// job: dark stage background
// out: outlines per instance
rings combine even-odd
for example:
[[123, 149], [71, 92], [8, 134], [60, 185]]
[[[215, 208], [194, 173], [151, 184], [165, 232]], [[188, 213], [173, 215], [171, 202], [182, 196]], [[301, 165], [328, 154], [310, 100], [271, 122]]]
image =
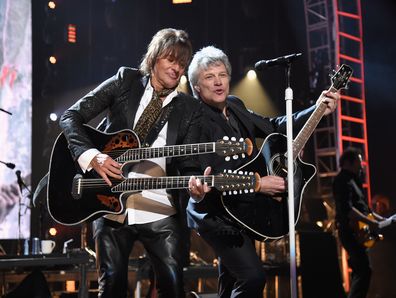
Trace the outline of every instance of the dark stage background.
[[[45, 9], [47, 1], [33, 1], [33, 185], [47, 172], [51, 146], [59, 130], [57, 123], [48, 121], [49, 112], [60, 114], [69, 106], [97, 84], [115, 73], [121, 65], [137, 66], [153, 34], [161, 28], [170, 27], [185, 29], [192, 39], [194, 51], [210, 44], [220, 47], [229, 55], [233, 69], [232, 85], [237, 84], [256, 61], [296, 52], [303, 52], [303, 57], [293, 65], [292, 86], [294, 90], [294, 110], [309, 106], [319, 94], [314, 94], [309, 90], [305, 25], [303, 1], [219, 0], [194, 0], [190, 5], [172, 5], [171, 0], [85, 0], [57, 1], [58, 5], [54, 13]], [[366, 96], [372, 195], [381, 194], [391, 198], [392, 210], [396, 208], [396, 191], [394, 187], [396, 162], [393, 154], [396, 147], [396, 135], [393, 131], [396, 106], [393, 89], [396, 78], [396, 64], [394, 56], [396, 52], [396, 3], [392, 0], [362, 1], [363, 19]], [[395, 256], [387, 253], [394, 248], [394, 231], [388, 229], [389, 238], [375, 247], [372, 252], [375, 268], [381, 275], [382, 281], [373, 278], [375, 291], [384, 295], [370, 297], [392, 297], [396, 292], [395, 287], [386, 276], [395, 275]], [[284, 75], [281, 69], [271, 69], [259, 74], [259, 80], [280, 114], [284, 114]], [[77, 44], [65, 43], [66, 25], [70, 23], [77, 25]], [[38, 207], [33, 214], [33, 235], [39, 234], [40, 224]], [[61, 228], [65, 240], [71, 238], [79, 229]], [[42, 207], [42, 229], [53, 224]], [[51, 53], [58, 57], [57, 65], [49, 65], [46, 61]], [[309, 144], [305, 160], [314, 160]], [[378, 264], [390, 264], [384, 267]]]

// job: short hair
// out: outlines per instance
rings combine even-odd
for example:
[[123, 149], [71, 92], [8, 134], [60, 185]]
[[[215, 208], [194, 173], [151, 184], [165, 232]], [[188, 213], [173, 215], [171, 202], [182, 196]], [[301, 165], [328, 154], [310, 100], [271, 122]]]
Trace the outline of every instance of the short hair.
[[358, 160], [359, 162], [359, 156], [361, 155], [361, 151], [359, 149], [352, 147], [348, 147], [350, 148], [345, 149], [339, 159], [339, 166], [342, 168], [345, 164], [347, 161], [349, 164], [353, 164], [356, 161]]
[[221, 63], [223, 63], [230, 78], [231, 76], [232, 69], [228, 58], [226, 54], [221, 50], [213, 46], [208, 46], [201, 49], [195, 53], [189, 67], [188, 71], [188, 75], [191, 88], [194, 96], [198, 98], [198, 95], [194, 88], [198, 82], [199, 72], [203, 70], [207, 70], [210, 66], [215, 65]]
[[158, 58], [172, 56], [182, 65], [186, 67], [189, 63], [191, 59], [192, 53], [192, 47], [191, 42], [188, 35], [185, 31], [171, 28], [167, 28], [159, 31], [154, 35], [152, 39], [147, 48], [147, 51], [143, 57], [140, 66], [140, 71], [146, 75], [150, 74]]

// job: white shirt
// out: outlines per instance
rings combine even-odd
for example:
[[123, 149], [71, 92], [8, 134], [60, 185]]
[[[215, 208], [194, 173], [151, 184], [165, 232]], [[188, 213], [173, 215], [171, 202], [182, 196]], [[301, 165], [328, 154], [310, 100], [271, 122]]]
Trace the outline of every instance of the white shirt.
[[[126, 212], [128, 220], [128, 224], [142, 224], [157, 221], [170, 216], [176, 213], [176, 209], [172, 205], [165, 188], [158, 190], [145, 190], [137, 195], [133, 195], [128, 198]], [[138, 120], [151, 100], [154, 89], [152, 88], [150, 80], [146, 87], [135, 116], [133, 128], [135, 127]], [[78, 158], [78, 162], [81, 168], [84, 172], [92, 169], [89, 165], [92, 159], [101, 151], [93, 148], [86, 151]], [[159, 133], [157, 139], [153, 142], [152, 147], [162, 147], [166, 145], [166, 138], [168, 123], [165, 124]], [[143, 161], [143, 163], [154, 163], [160, 167], [165, 174], [166, 172], [166, 158], [156, 158], [149, 161]], [[167, 96], [163, 102], [162, 107], [164, 107], [170, 103], [177, 94], [176, 90]], [[120, 216], [106, 215], [107, 218], [122, 222], [125, 216]], [[129, 172], [128, 178], [148, 176], [144, 174], [133, 172]]]

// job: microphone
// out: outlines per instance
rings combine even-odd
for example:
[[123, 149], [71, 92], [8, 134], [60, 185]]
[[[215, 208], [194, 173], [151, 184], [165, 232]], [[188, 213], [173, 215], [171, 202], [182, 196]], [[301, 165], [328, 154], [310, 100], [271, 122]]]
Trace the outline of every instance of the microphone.
[[11, 163], [7, 163], [7, 162], [0, 161], [0, 163], [1, 163], [5, 164], [8, 168], [13, 169], [15, 168], [15, 164]]
[[12, 113], [8, 111], [1, 108], [0, 107], [0, 111], [1, 111], [10, 115], [12, 115]]
[[17, 182], [19, 186], [21, 192], [22, 194], [22, 188], [23, 190], [24, 183], [21, 177], [21, 172], [20, 170], [16, 170], [15, 173], [17, 177]]
[[263, 69], [278, 65], [285, 65], [289, 64], [302, 55], [302, 53], [295, 53], [288, 55], [279, 57], [274, 59], [268, 60], [262, 60], [255, 63], [255, 69], [259, 71], [263, 70]]

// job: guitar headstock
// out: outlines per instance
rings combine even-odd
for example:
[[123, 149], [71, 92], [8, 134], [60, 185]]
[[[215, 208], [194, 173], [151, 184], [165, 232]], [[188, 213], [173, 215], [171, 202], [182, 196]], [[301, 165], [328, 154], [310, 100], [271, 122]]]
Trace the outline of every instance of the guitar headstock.
[[347, 83], [348, 85], [349, 80], [353, 73], [353, 69], [349, 66], [343, 63], [340, 67], [331, 78], [332, 86], [334, 89], [338, 90], [347, 88]]
[[224, 195], [235, 195], [245, 193], [250, 193], [257, 192], [260, 187], [260, 178], [259, 174], [255, 173], [250, 173], [239, 171], [239, 172], [228, 170], [224, 170], [224, 173], [214, 176], [214, 187], [220, 191], [222, 191]]
[[222, 156], [226, 156], [225, 160], [228, 161], [232, 158], [234, 159], [238, 159], [240, 154], [243, 159], [245, 156], [245, 154], [249, 156], [251, 155], [253, 150], [253, 146], [251, 140], [247, 138], [245, 139], [242, 138], [238, 140], [234, 137], [230, 137], [224, 136], [222, 140], [218, 140], [215, 144], [215, 151], [218, 155]]

